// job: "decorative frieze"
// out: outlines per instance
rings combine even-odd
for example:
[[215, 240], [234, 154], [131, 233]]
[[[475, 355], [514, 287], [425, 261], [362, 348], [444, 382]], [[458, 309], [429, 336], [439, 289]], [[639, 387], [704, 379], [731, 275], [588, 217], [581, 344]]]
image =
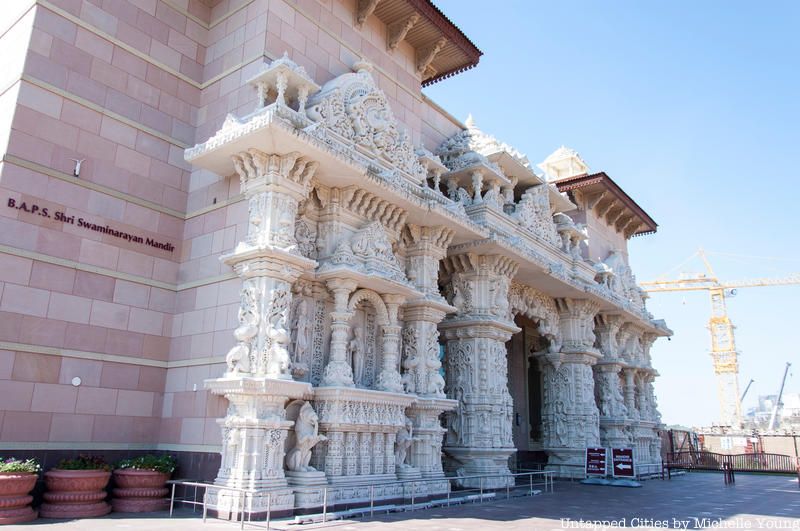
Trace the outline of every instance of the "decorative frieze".
[[543, 184], [527, 189], [522, 195], [514, 210], [514, 216], [521, 226], [552, 245], [558, 247], [563, 241], [556, 229], [556, 225], [553, 220], [549, 198], [548, 185]]

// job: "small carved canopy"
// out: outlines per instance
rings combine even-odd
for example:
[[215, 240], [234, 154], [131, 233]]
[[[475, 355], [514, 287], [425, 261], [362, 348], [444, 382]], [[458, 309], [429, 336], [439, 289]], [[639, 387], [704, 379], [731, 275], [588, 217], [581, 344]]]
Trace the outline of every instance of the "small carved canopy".
[[361, 302], [368, 302], [372, 305], [376, 312], [377, 322], [380, 325], [389, 325], [390, 323], [388, 311], [384, 302], [376, 292], [368, 289], [358, 289], [351, 297], [348, 303], [348, 311], [353, 312]]
[[400, 41], [405, 41], [415, 49], [417, 72], [420, 76], [423, 87], [467, 70], [477, 65], [482, 53], [456, 25], [452, 22], [429, 0], [357, 0], [355, 18], [356, 26], [361, 28], [369, 16], [374, 15], [387, 25], [387, 49], [391, 51], [397, 48]]

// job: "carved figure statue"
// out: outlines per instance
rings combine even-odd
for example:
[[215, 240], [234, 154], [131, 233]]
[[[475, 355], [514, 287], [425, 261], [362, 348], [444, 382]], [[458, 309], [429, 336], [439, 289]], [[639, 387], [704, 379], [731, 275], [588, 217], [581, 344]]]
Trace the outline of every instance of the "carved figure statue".
[[301, 255], [307, 258], [316, 258], [316, 235], [307, 222], [302, 219], [298, 219], [295, 224], [295, 239], [297, 243], [297, 248]]
[[596, 399], [601, 416], [608, 417], [613, 416], [613, 406], [610, 385], [608, 380], [605, 374], [602, 374], [598, 377], [595, 389], [596, 393]]
[[244, 343], [239, 343], [231, 348], [226, 355], [226, 361], [230, 375], [235, 375], [239, 373], [250, 373], [250, 362], [249, 358], [250, 348]]
[[501, 208], [502, 204], [500, 197], [501, 190], [499, 182], [493, 181], [490, 186], [490, 187], [484, 195], [483, 198], [483, 202], [487, 204], [496, 208]]
[[429, 393], [437, 396], [444, 396], [445, 380], [438, 371], [435, 371], [430, 373], [429, 377], [428, 390]]
[[404, 392], [408, 394], [415, 392], [414, 375], [406, 371], [401, 378], [401, 384], [402, 382]]
[[433, 354], [427, 359], [426, 364], [428, 373], [425, 392], [432, 395], [439, 396], [444, 396], [445, 381], [439, 371], [441, 364], [437, 356], [438, 353], [435, 351], [428, 354]]
[[568, 435], [566, 408], [564, 402], [560, 399], [556, 399], [554, 406], [554, 412], [555, 434], [557, 444], [564, 445]]
[[271, 303], [268, 318], [269, 326], [267, 336], [269, 340], [267, 374], [274, 377], [287, 376], [291, 362], [288, 350], [288, 346], [290, 342], [290, 336], [286, 328], [287, 313], [289, 301], [289, 292], [282, 288], [271, 289]]
[[454, 436], [455, 445], [460, 445], [462, 441], [462, 415], [464, 414], [463, 395], [463, 389], [460, 387], [456, 387], [454, 398], [457, 402], [456, 409], [450, 413], [450, 419], [451, 419], [449, 427]]
[[354, 376], [354, 382], [358, 385], [363, 383], [365, 363], [365, 354], [363, 342], [363, 332], [360, 326], [353, 329], [353, 337], [350, 341], [347, 348], [347, 353], [350, 358]]
[[226, 362], [230, 373], [234, 375], [240, 373], [250, 373], [252, 370], [250, 360], [250, 342], [258, 334], [258, 318], [255, 308], [255, 293], [250, 289], [245, 289], [242, 293], [240, 309], [238, 315], [240, 326], [234, 330], [234, 336], [238, 343], [234, 347], [230, 349], [226, 356]]
[[300, 410], [298, 418], [295, 423], [294, 429], [296, 442], [293, 448], [287, 452], [285, 460], [286, 466], [288, 470], [298, 472], [316, 472], [315, 468], [309, 466], [311, 455], [311, 449], [319, 442], [328, 440], [326, 436], [318, 434], [319, 426], [319, 418], [310, 403], [306, 402]]
[[297, 305], [294, 318], [292, 325], [292, 332], [294, 339], [294, 350], [293, 363], [302, 363], [306, 358], [310, 344], [309, 339], [311, 328], [311, 320], [309, 314], [307, 301], [303, 299]]
[[413, 426], [410, 419], [406, 418], [404, 426], [401, 428], [396, 437], [395, 452], [395, 463], [398, 468], [411, 468], [406, 462], [409, 450], [413, 443]]

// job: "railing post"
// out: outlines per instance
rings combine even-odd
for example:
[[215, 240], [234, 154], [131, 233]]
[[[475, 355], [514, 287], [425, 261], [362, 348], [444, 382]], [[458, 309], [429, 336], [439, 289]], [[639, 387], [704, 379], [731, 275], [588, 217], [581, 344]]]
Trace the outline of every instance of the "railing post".
[[203, 505], [202, 520], [205, 525], [206, 522], [207, 510], [206, 499], [207, 493], [207, 489], [204, 490], [203, 499]]
[[414, 511], [415, 493], [415, 482], [411, 482], [411, 508], [412, 512]]
[[248, 505], [248, 523], [252, 522], [253, 502], [253, 498], [255, 493], [251, 492], [248, 497], [249, 502]]
[[800, 457], [797, 457], [796, 460], [796, 465], [798, 481], [798, 488], [800, 488]]
[[[533, 496], [533, 474], [531, 473], [529, 473], [529, 496]], [[547, 479], [545, 475], [545, 486], [546, 484], [546, 479]]]
[[323, 518], [322, 522], [325, 523], [327, 520], [327, 508], [328, 490], [327, 485], [324, 489], [323, 498]]
[[370, 517], [373, 518], [374, 516], [374, 485], [370, 485]]
[[170, 507], [169, 513], [170, 519], [173, 515], [173, 512], [175, 495], [176, 487], [176, 483], [173, 483], [172, 486], [171, 490]]
[[241, 493], [240, 517], [240, 529], [244, 530], [245, 515], [246, 493], [244, 490]]
[[268, 492], [267, 509], [267, 514], [266, 521], [267, 531], [269, 531], [270, 527], [271, 513], [271, 492]]
[[480, 476], [479, 479], [479, 484], [480, 492], [479, 503], [482, 503], [483, 501], [483, 476]]

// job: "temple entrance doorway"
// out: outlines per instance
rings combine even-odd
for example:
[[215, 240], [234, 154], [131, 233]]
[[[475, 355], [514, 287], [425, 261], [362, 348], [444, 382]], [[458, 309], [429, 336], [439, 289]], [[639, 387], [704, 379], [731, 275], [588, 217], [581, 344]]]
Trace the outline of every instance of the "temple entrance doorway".
[[517, 453], [512, 458], [512, 465], [516, 464], [517, 470], [534, 468], [538, 465], [545, 464], [548, 458], [542, 448], [542, 422], [543, 388], [542, 375], [538, 363], [532, 354], [544, 350], [548, 344], [547, 340], [539, 334], [537, 325], [533, 320], [520, 315], [515, 318], [515, 324], [522, 330], [513, 336], [507, 344], [508, 381], [509, 391], [513, 399], [514, 411], [512, 419], [512, 434]]

